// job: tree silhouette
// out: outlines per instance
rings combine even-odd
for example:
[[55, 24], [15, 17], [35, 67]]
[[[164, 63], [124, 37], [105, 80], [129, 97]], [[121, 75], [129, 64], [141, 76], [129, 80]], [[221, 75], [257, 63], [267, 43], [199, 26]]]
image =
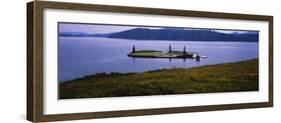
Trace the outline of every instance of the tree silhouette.
[[172, 51], [171, 45], [169, 45], [169, 53], [173, 52]]
[[186, 54], [186, 47], [184, 45], [183, 53]]
[[132, 53], [135, 53], [135, 46], [133, 44]]

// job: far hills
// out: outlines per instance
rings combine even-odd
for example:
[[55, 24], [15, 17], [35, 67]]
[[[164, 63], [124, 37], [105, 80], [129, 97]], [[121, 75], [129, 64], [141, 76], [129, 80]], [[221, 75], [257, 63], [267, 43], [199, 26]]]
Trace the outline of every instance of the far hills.
[[115, 38], [122, 39], [143, 40], [154, 40], [185, 41], [223, 41], [227, 42], [227, 41], [231, 42], [235, 41], [236, 42], [258, 42], [259, 40], [259, 35], [258, 31], [244, 31], [242, 34], [241, 32], [225, 33], [209, 29], [191, 29], [169, 28], [158, 29], [138, 28], [134, 28], [136, 29], [132, 29], [124, 31], [112, 33], [102, 34], [91, 34], [80, 32], [62, 32], [61, 31], [60, 36], [83, 37], [100, 37]]

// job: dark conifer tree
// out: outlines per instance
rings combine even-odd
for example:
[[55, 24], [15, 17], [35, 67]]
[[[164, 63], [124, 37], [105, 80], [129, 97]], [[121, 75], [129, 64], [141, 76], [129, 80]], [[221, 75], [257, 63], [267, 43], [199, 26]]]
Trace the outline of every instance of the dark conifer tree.
[[135, 53], [135, 46], [133, 44], [132, 53]]
[[184, 45], [183, 53], [186, 54], [186, 47]]
[[171, 45], [169, 45], [169, 53], [173, 52], [172, 51]]

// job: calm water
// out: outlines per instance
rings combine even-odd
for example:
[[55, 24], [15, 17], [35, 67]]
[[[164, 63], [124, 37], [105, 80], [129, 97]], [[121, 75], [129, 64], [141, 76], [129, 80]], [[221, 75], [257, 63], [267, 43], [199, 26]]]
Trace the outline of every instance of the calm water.
[[[59, 80], [63, 81], [81, 77], [92, 74], [104, 72], [108, 73], [113, 72], [127, 73], [128, 72], [141, 72], [158, 69], [176, 67], [187, 68], [206, 65], [223, 63], [240, 61], [259, 57], [258, 56], [258, 43], [242, 42], [197, 42], [187, 41], [189, 42], [181, 41], [170, 41], [132, 40], [118, 39], [104, 38], [82, 37], [60, 37], [59, 46]], [[182, 59], [176, 59], [168, 60], [170, 59], [148, 58], [131, 58], [126, 55], [131, 51], [132, 45], [135, 45], [136, 50], [155, 50], [168, 51], [169, 44], [171, 44], [173, 50], [183, 50], [183, 46], [186, 46], [187, 51], [197, 52], [201, 55], [204, 55], [208, 57], [207, 59], [203, 59], [199, 62], [189, 59], [184, 60]]]

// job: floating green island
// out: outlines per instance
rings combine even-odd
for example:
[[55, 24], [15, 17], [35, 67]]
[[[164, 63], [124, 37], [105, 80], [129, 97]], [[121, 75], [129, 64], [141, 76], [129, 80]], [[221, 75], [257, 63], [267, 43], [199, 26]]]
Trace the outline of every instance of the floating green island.
[[130, 57], [140, 57], [155, 58], [191, 58], [195, 57], [195, 53], [184, 53], [180, 51], [175, 51], [167, 52], [152, 50], [142, 50], [138, 51], [132, 52], [127, 55]]
[[197, 60], [200, 60], [200, 58], [206, 58], [206, 56], [199, 56], [198, 53], [194, 52], [187, 52], [185, 46], [183, 50], [184, 51], [178, 51], [172, 50], [171, 45], [169, 47], [169, 51], [164, 52], [166, 51], [149, 50], [141, 50], [137, 51], [135, 50], [135, 46], [133, 46], [131, 53], [128, 54], [129, 57], [138, 58], [136, 57], [145, 58], [185, 58], [183, 59], [188, 58], [193, 58]]

